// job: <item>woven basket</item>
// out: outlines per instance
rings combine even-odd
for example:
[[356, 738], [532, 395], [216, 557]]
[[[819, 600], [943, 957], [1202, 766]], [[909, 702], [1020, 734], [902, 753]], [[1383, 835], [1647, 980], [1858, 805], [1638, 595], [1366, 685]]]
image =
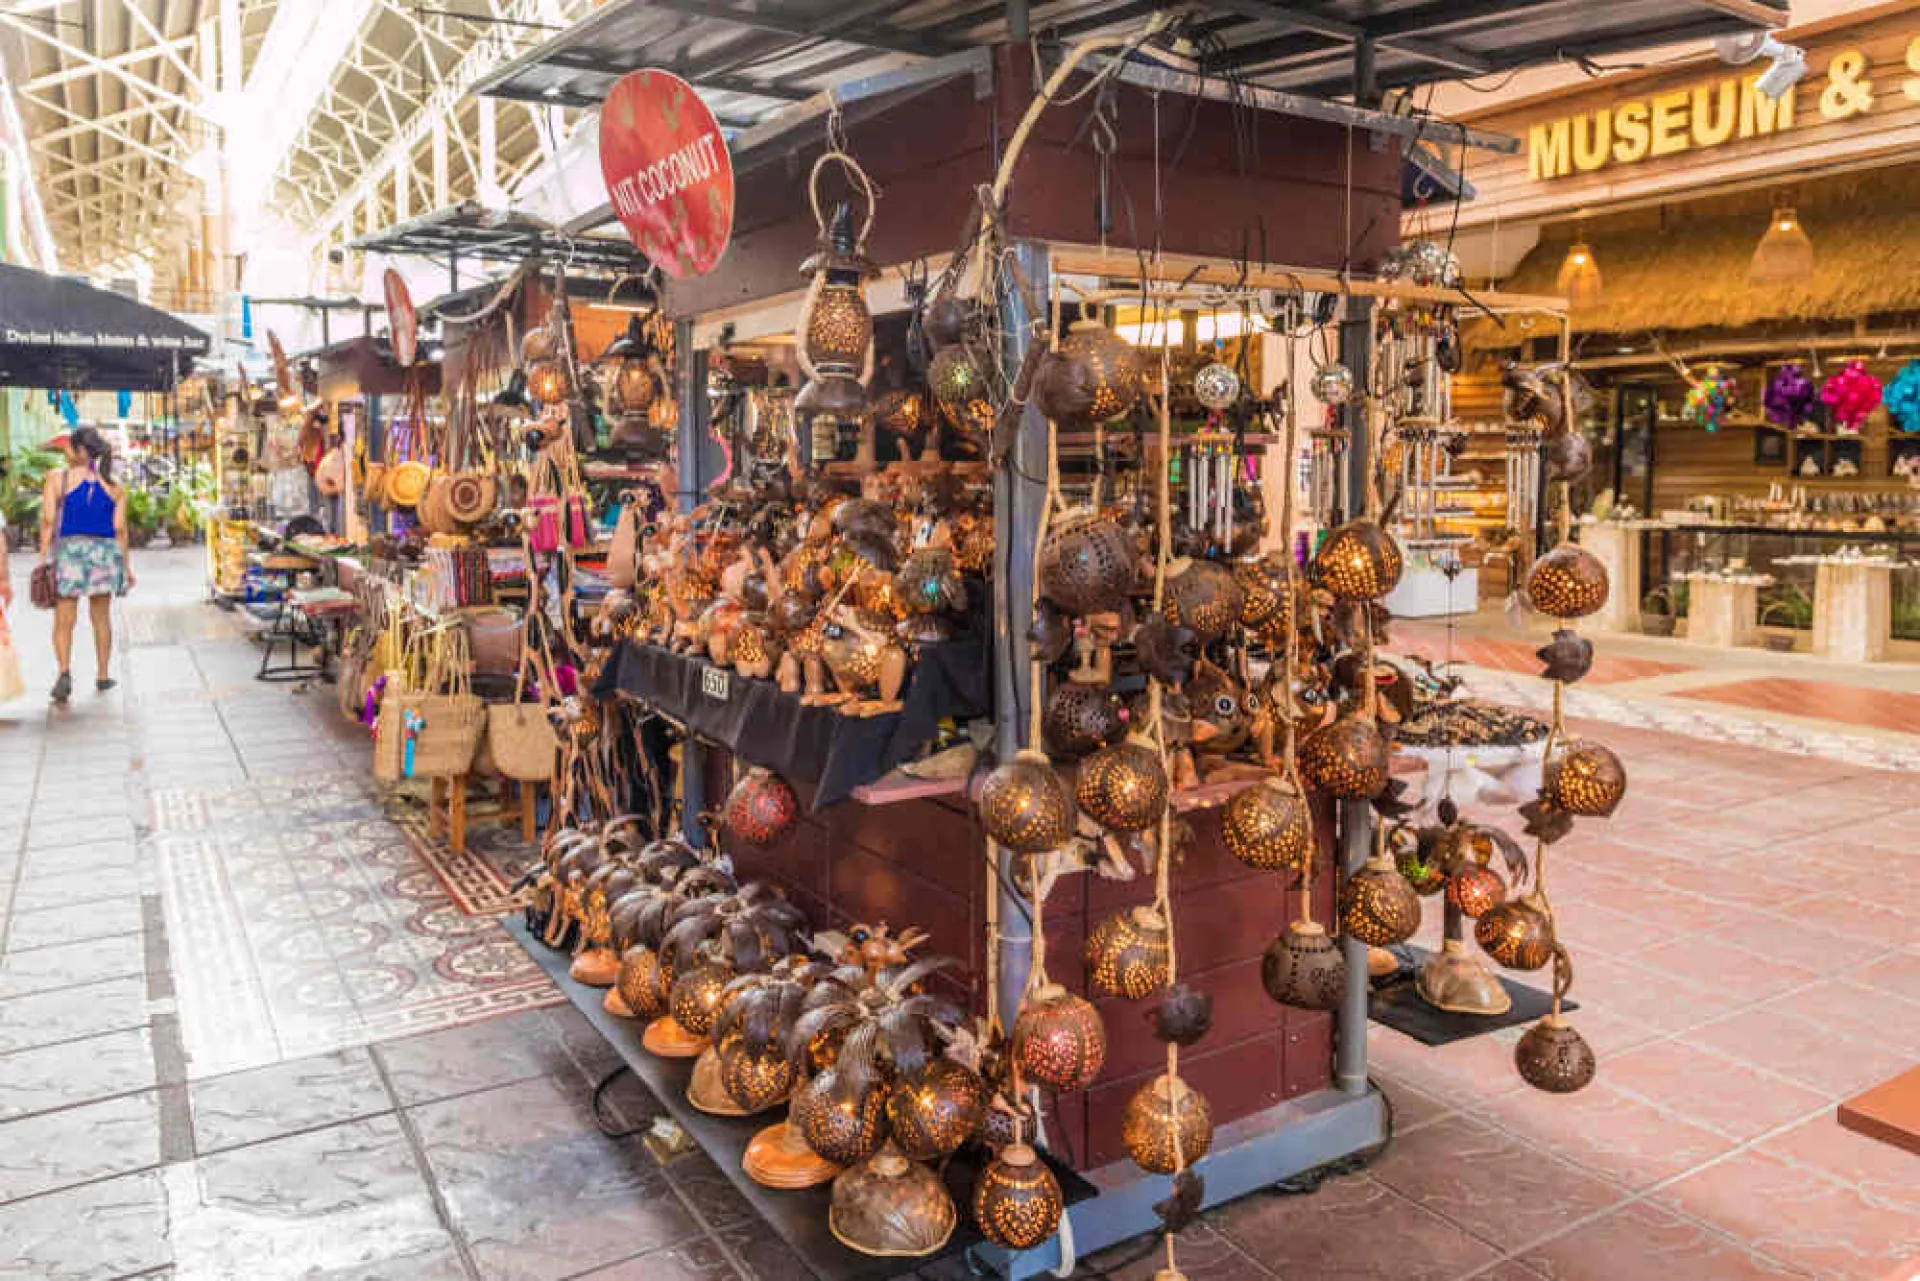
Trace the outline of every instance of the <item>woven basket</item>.
[[487, 750], [494, 770], [507, 779], [524, 782], [546, 782], [553, 776], [559, 744], [557, 735], [541, 704], [516, 703], [491, 705], [487, 709]]

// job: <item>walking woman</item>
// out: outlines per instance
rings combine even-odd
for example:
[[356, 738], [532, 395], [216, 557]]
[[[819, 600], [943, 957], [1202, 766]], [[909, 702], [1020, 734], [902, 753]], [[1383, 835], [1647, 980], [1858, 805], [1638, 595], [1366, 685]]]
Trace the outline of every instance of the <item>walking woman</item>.
[[97, 665], [96, 691], [111, 690], [112, 598], [126, 593], [135, 584], [129, 561], [125, 490], [112, 481], [112, 452], [97, 428], [83, 427], [49, 442], [64, 449], [70, 464], [47, 475], [41, 507], [41, 559], [52, 562], [58, 598], [54, 622], [54, 646], [60, 670], [50, 696], [55, 703], [64, 704], [72, 693], [71, 652], [80, 599], [86, 597]]

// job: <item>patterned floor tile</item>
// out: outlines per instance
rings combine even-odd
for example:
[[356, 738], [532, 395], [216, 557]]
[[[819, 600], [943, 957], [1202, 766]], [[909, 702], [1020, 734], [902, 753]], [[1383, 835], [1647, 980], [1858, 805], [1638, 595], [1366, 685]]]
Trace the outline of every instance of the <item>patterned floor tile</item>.
[[[1210, 1222], [1247, 1254], [1281, 1277], [1337, 1277], [1359, 1281], [1434, 1281], [1467, 1275], [1501, 1257], [1493, 1247], [1442, 1218], [1406, 1200], [1376, 1180], [1360, 1174], [1329, 1181], [1310, 1195], [1293, 1197], [1256, 1195], [1227, 1205], [1209, 1216]], [[1392, 1231], [1379, 1230], [1390, 1222]]]
[[1771, 1281], [1810, 1275], [1758, 1254], [1704, 1226], [1647, 1203], [1637, 1201], [1524, 1253], [1520, 1261], [1553, 1281], [1644, 1281], [1648, 1278], [1667, 1277], [1689, 1281]]

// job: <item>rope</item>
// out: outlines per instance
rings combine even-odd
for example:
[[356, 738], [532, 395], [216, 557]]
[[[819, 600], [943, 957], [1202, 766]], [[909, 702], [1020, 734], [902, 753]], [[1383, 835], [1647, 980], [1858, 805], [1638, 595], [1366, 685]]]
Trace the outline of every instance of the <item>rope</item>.
[[827, 229], [826, 220], [822, 213], [819, 195], [819, 178], [824, 167], [830, 162], [839, 164], [862, 193], [866, 203], [866, 214], [856, 242], [863, 247], [870, 232], [876, 211], [877, 197], [874, 186], [862, 167], [851, 156], [840, 150], [834, 149], [825, 152], [816, 160], [810, 172], [808, 193], [812, 212], [817, 225], [824, 235]]

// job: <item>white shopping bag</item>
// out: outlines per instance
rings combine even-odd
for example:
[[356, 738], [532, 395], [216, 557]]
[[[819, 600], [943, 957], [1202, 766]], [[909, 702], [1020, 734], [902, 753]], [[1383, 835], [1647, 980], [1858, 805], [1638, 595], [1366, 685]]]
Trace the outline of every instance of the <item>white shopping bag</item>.
[[0, 703], [5, 703], [19, 696], [24, 690], [18, 654], [14, 646], [8, 621], [4, 610], [0, 610]]

